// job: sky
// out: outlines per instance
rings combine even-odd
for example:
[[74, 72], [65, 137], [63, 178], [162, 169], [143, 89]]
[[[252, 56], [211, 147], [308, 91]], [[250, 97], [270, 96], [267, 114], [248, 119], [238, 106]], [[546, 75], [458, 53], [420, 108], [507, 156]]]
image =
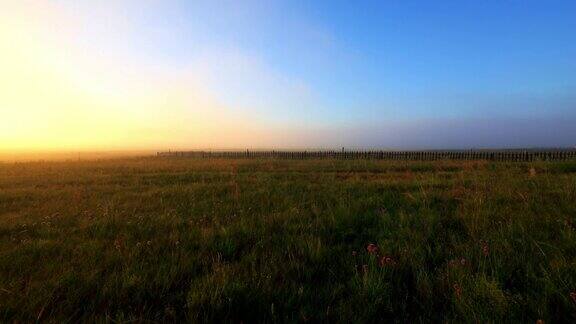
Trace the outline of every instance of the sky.
[[537, 147], [576, 146], [576, 1], [494, 0], [310, 1], [252, 0], [241, 1], [67, 0], [0, 0], [0, 151], [67, 150], [286, 148], [327, 148], [352, 147], [398, 149]]

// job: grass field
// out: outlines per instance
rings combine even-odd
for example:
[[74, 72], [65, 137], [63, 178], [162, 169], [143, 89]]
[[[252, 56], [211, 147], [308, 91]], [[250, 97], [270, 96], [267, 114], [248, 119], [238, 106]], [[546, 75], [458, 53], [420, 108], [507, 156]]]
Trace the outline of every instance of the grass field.
[[576, 319], [576, 162], [538, 162], [530, 163], [359, 161], [219, 160], [138, 158], [121, 160], [0, 164], [0, 322], [152, 321], [229, 322], [375, 322], [379, 321], [416, 322], [535, 322], [541, 318], [545, 323], [572, 322]]

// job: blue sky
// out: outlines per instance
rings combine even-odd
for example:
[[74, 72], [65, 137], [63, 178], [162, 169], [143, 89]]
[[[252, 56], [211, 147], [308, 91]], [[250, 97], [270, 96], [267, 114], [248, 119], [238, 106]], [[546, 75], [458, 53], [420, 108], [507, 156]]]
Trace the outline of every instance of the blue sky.
[[[111, 88], [126, 87], [122, 92], [134, 99], [144, 83], [153, 86], [157, 81], [166, 93], [180, 88], [178, 103], [182, 108], [172, 114], [215, 126], [200, 133], [177, 132], [160, 140], [138, 141], [140, 146], [213, 146], [218, 147], [247, 146], [275, 147], [310, 146], [359, 146], [405, 148], [544, 146], [576, 145], [576, 131], [568, 125], [576, 119], [576, 1], [493, 0], [473, 1], [180, 1], [86, 1], [56, 0], [52, 2], [28, 1], [29, 6], [19, 10], [19, 21], [35, 21], [39, 40], [59, 45], [58, 61], [77, 61], [109, 68], [110, 72], [90, 81], [91, 87], [108, 96]], [[84, 71], [76, 64], [64, 68], [83, 79], [95, 71]], [[165, 108], [150, 106], [142, 109], [143, 113], [156, 116]], [[252, 134], [240, 137], [218, 135], [218, 129], [231, 133]], [[133, 142], [101, 143], [121, 147]], [[133, 129], [151, 129], [149, 124], [135, 125]], [[46, 21], [37, 18], [47, 16], [46, 11], [54, 16]], [[130, 112], [139, 111], [134, 108], [118, 108]], [[191, 92], [194, 98], [180, 98]], [[202, 141], [201, 137], [219, 139]], [[476, 125], [458, 128], [453, 125]]]
[[324, 121], [371, 120], [379, 116], [387, 118], [490, 117], [497, 115], [509, 117], [543, 116], [571, 112], [576, 86], [576, 3], [571, 1], [263, 1], [188, 1], [164, 7], [166, 16], [151, 12], [143, 18], [151, 29], [178, 30], [170, 39], [146, 44], [167, 60], [185, 61], [198, 50], [208, 47], [235, 48], [255, 56], [280, 74], [300, 80], [308, 86], [325, 109], [310, 116]]

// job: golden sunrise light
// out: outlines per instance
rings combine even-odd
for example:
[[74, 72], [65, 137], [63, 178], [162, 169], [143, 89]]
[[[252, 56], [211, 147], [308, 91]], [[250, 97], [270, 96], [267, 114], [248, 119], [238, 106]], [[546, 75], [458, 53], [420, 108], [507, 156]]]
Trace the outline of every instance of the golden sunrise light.
[[[0, 63], [1, 110], [0, 127], [0, 150], [79, 150], [102, 149], [148, 149], [168, 146], [175, 147], [206, 146], [222, 144], [224, 140], [230, 145], [239, 144], [243, 137], [243, 127], [250, 124], [232, 111], [227, 111], [203, 85], [198, 71], [191, 68], [173, 69], [135, 55], [130, 56], [104, 41], [105, 48], [82, 40], [84, 23], [72, 12], [54, 2], [16, 2], [2, 3], [0, 13], [0, 49], [2, 56]], [[129, 27], [120, 18], [110, 21], [112, 28], [99, 38], [109, 37], [111, 32], [124, 33]]]

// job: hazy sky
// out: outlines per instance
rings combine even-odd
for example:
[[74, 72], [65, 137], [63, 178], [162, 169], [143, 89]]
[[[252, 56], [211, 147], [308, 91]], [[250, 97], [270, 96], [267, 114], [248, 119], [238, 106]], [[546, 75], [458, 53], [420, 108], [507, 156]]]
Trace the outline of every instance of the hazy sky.
[[425, 148], [543, 146], [576, 146], [576, 1], [533, 0], [375, 1], [226, 1], [0, 0], [0, 150], [154, 149], [260, 147], [342, 147]]

